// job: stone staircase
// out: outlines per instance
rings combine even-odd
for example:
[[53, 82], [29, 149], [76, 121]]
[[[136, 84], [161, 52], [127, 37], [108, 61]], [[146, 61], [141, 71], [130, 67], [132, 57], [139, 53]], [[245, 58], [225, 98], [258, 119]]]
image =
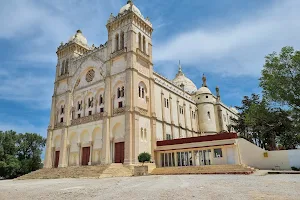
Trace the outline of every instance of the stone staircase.
[[175, 167], [168, 167], [156, 168], [152, 171], [151, 175], [169, 175], [190, 174], [249, 174], [253, 173], [256, 169], [247, 166], [241, 165], [208, 165], [204, 166], [195, 166]]
[[132, 176], [132, 171], [121, 164], [114, 164], [116, 163], [108, 165], [86, 166], [77, 166], [62, 168], [41, 169], [22, 176], [17, 178], [18, 180], [33, 179], [51, 179], [72, 178], [95, 178], [116, 177], [125, 177]]
[[120, 163], [113, 163], [109, 165], [109, 167], [104, 170], [99, 177], [100, 178], [117, 177], [128, 177], [133, 176], [132, 170], [124, 166]]

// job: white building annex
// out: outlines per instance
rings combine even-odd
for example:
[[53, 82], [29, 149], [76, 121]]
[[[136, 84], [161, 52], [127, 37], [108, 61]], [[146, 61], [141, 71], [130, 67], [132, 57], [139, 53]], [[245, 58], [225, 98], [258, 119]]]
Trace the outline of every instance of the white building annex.
[[[142, 152], [149, 152], [152, 156], [152, 161], [158, 166], [190, 165], [189, 158], [193, 157], [193, 164], [199, 164], [238, 163], [235, 143], [230, 138], [219, 143], [215, 141], [208, 142], [204, 145], [190, 146], [196, 152], [191, 156], [189, 151], [181, 153], [173, 148], [156, 145], [160, 142], [169, 141], [177, 141], [181, 138], [195, 138], [199, 136], [215, 135], [221, 132], [230, 131], [231, 117], [236, 117], [237, 111], [224, 105], [221, 101], [218, 87], [214, 95], [208, 87], [205, 76], [203, 76], [203, 86], [197, 87], [190, 79], [186, 77], [180, 64], [176, 77], [172, 80], [168, 80], [161, 75], [153, 71], [152, 44], [152, 37], [153, 29], [149, 18], [145, 18], [136, 6], [129, 0], [126, 5], [122, 7], [116, 16], [110, 15], [106, 25], [108, 36], [107, 42], [99, 47], [89, 46], [87, 40], [79, 29], [67, 42], [60, 45], [57, 51], [58, 60], [55, 79], [50, 122], [46, 147], [46, 155], [44, 167], [48, 168], [81, 165], [90, 165], [114, 163], [121, 163], [133, 165], [138, 163], [138, 155]], [[231, 155], [229, 159], [216, 159]]]

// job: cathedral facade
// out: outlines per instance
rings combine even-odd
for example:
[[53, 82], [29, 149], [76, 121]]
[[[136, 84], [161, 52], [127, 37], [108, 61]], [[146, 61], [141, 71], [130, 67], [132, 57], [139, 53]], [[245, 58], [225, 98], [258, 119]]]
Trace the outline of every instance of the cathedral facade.
[[[202, 159], [196, 160], [196, 154], [192, 156], [187, 153], [174, 153], [174, 148], [170, 150], [170, 154], [159, 153], [167, 150], [162, 148], [159, 142], [170, 141], [178, 141], [183, 138], [197, 138], [201, 136], [212, 136], [222, 132], [231, 132], [231, 118], [236, 118], [237, 112], [234, 108], [230, 108], [222, 103], [218, 87], [215, 95], [209, 90], [204, 74], [202, 86], [197, 89], [196, 85], [184, 75], [180, 63], [177, 75], [172, 81], [153, 71], [152, 44], [152, 37], [153, 29], [149, 18], [145, 18], [136, 6], [129, 0], [126, 5], [121, 8], [117, 16], [110, 15], [106, 26], [108, 34], [108, 39], [106, 43], [97, 47], [88, 45], [87, 40], [79, 29], [66, 43], [61, 43], [57, 51], [58, 62], [56, 68], [56, 75], [52, 100], [50, 123], [48, 129], [45, 160], [43, 164], [45, 168], [116, 163], [122, 163], [130, 165], [138, 163], [138, 155], [142, 152], [149, 152], [152, 156], [152, 161], [158, 166], [185, 165], [190, 162], [181, 157], [193, 157], [193, 162], [208, 164]], [[214, 153], [215, 157], [227, 154], [218, 148]], [[210, 151], [204, 149], [201, 154], [211, 158]], [[174, 160], [185, 160], [180, 163]]]

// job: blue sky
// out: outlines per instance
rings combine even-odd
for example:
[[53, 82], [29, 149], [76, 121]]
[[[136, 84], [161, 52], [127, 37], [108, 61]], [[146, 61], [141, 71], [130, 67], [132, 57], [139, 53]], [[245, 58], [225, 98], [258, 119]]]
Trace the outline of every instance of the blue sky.
[[[300, 0], [253, 0], [249, 1], [233, 0], [164, 0], [136, 0], [135, 4], [141, 11], [144, 16], [149, 16], [154, 28], [153, 39], [154, 69], [171, 80], [177, 72], [178, 59], [182, 64], [184, 73], [196, 83], [197, 87], [201, 87], [201, 77], [204, 72], [207, 77], [208, 85], [213, 92], [217, 84], [220, 88], [222, 101], [229, 105], [239, 105], [244, 95], [249, 95], [254, 92], [260, 92], [258, 85], [258, 80], [264, 61], [264, 56], [275, 51], [279, 51], [283, 46], [290, 45], [299, 50], [300, 36]], [[50, 0], [8, 0], [0, 0], [0, 76], [1, 80], [0, 93], [0, 130], [7, 130], [12, 129], [18, 132], [36, 132], [45, 136], [48, 125], [56, 62], [56, 49], [62, 41], [66, 42], [79, 28], [87, 38], [90, 45], [94, 44], [98, 46], [107, 41], [107, 34], [105, 25], [111, 12], [116, 15], [121, 7], [126, 4], [126, 0]]]

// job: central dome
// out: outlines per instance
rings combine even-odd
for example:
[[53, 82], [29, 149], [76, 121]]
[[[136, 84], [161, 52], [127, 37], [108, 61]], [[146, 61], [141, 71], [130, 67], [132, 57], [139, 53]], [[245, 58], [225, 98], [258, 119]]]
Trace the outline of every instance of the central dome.
[[131, 5], [132, 3], [132, 11], [139, 16], [143, 18], [143, 16], [138, 8], [133, 4], [132, 0], [128, 0], [126, 5], [125, 5], [120, 9], [119, 14], [124, 14], [124, 12], [130, 10]]
[[74, 42], [81, 44], [85, 46], [87, 46], [87, 40], [83, 35], [81, 31], [82, 30], [77, 30], [76, 34], [72, 36], [69, 40], [70, 43], [71, 41]]
[[191, 93], [193, 93], [197, 91], [197, 88], [195, 84], [188, 78], [183, 74], [180, 63], [179, 66], [179, 70], [176, 76], [173, 80], [172, 82], [177, 86], [184, 89], [184, 91]]

